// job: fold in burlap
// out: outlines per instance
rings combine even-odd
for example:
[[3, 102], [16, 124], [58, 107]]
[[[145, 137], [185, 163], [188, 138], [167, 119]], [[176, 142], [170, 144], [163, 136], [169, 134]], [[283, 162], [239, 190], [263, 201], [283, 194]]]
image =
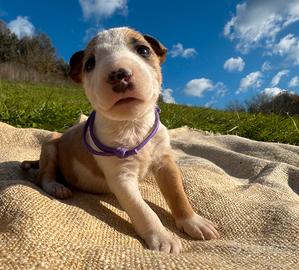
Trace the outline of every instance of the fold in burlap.
[[169, 269], [173, 268], [186, 269], [299, 269], [299, 195], [299, 147], [280, 144], [257, 142], [235, 136], [217, 136], [182, 128], [170, 131], [173, 147], [182, 171], [186, 193], [196, 211], [218, 224], [221, 238], [213, 241], [194, 241], [176, 229], [166, 204], [150, 174], [141, 185], [142, 194], [147, 202], [159, 216], [166, 227], [178, 235], [182, 241], [183, 251], [178, 255], [171, 255], [147, 250], [142, 241], [135, 233], [126, 214], [112, 195], [94, 195], [76, 191], [71, 199], [60, 201], [47, 195], [33, 183], [34, 173], [27, 174], [20, 171], [19, 162], [25, 159], [35, 159], [39, 157], [40, 145], [49, 132], [32, 129], [17, 129], [0, 122], [0, 269], [120, 269]]

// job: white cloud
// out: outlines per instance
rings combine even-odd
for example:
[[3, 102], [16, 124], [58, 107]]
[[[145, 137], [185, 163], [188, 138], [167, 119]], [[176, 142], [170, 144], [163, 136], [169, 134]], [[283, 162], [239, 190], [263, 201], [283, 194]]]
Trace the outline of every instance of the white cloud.
[[172, 96], [173, 92], [173, 90], [169, 88], [165, 89], [163, 89], [161, 94], [162, 96], [163, 101], [166, 103], [176, 103], [174, 97]]
[[224, 65], [224, 69], [230, 72], [233, 71], [243, 71], [245, 64], [244, 60], [240, 57], [234, 58], [232, 57], [225, 61]]
[[224, 26], [224, 35], [233, 41], [237, 41], [237, 48], [245, 53], [251, 49], [261, 45], [262, 44], [268, 44], [273, 42], [277, 34], [278, 33], [287, 26], [299, 20], [299, 0], [248, 0], [241, 4], [237, 4], [236, 9], [236, 15], [232, 17], [230, 21]]
[[216, 92], [212, 97], [204, 106], [207, 107], [211, 108], [212, 107], [216, 104], [217, 104], [220, 98], [224, 97], [227, 92], [227, 88], [225, 84], [221, 82], [217, 82], [213, 87], [213, 91], [214, 89]]
[[261, 92], [264, 94], [270, 97], [274, 97], [280, 94], [288, 92], [293, 94], [295, 92], [289, 92], [288, 90], [279, 88], [280, 87], [275, 87], [271, 88], [266, 88]]
[[225, 84], [221, 82], [216, 83], [214, 86], [215, 91], [216, 89], [216, 94], [215, 98], [224, 97], [227, 92], [227, 88]]
[[250, 88], [257, 87], [255, 88], [259, 88], [262, 84], [262, 79], [263, 75], [260, 71], [256, 71], [249, 74], [245, 77], [241, 79], [240, 84], [240, 86], [236, 93], [238, 94], [242, 92], [244, 92]]
[[169, 53], [171, 57], [178, 57], [189, 58], [194, 57], [197, 53], [196, 49], [194, 48], [188, 48], [184, 49], [183, 45], [180, 43], [178, 43], [174, 45], [173, 44], [172, 48]]
[[197, 79], [193, 79], [189, 81], [186, 85], [184, 90], [187, 95], [192, 96], [198, 97], [202, 97], [202, 96], [204, 92], [213, 90], [213, 88], [214, 86], [212, 81], [206, 78], [201, 78]]
[[278, 44], [274, 45], [273, 48], [273, 53], [276, 54], [283, 56], [286, 56], [288, 61], [295, 65], [299, 65], [299, 38], [295, 37], [293, 34], [289, 34], [279, 40]]
[[291, 48], [297, 44], [297, 40], [294, 36], [293, 34], [289, 34], [287, 35], [281, 39], [280, 39], [279, 43], [275, 45], [274, 49], [276, 53], [282, 55], [289, 51]]
[[289, 85], [289, 87], [297, 87], [299, 84], [299, 76], [295, 76], [290, 80]]
[[124, 14], [126, 14], [128, 9], [127, 4], [127, 0], [79, 0], [79, 3], [82, 9], [84, 18], [89, 19], [93, 17], [97, 20], [100, 20], [101, 18], [110, 17], [114, 13], [118, 11]]
[[277, 87], [273, 87], [275, 88], [266, 88], [261, 92], [264, 94], [268, 96], [273, 97], [278, 95], [284, 91], [285, 91], [287, 90], [283, 90]]
[[273, 87], [278, 85], [280, 81], [283, 76], [287, 76], [289, 72], [289, 70], [283, 70], [281, 71], [280, 71], [272, 78], [271, 85]]
[[266, 60], [263, 64], [261, 69], [262, 71], [263, 72], [271, 70], [272, 68], [271, 64], [267, 61]]
[[200, 97], [202, 97], [205, 92], [210, 91], [216, 91], [216, 92], [213, 98], [223, 97], [226, 93], [227, 89], [224, 83], [218, 81], [215, 85], [210, 79], [204, 78], [199, 78], [197, 79], [193, 79], [189, 81], [186, 85], [184, 89], [185, 94], [189, 96]]
[[16, 35], [18, 38], [22, 38], [26, 36], [31, 37], [33, 36], [35, 32], [35, 28], [31, 22], [29, 21], [28, 17], [18, 16], [17, 17], [15, 20], [10, 21], [7, 25], [10, 30], [11, 31], [16, 34]]

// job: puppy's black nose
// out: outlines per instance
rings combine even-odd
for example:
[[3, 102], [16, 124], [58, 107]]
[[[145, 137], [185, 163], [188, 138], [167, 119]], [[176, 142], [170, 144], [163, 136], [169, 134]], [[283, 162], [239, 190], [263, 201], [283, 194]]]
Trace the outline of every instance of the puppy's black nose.
[[122, 92], [126, 92], [128, 90], [132, 90], [133, 88], [133, 83], [131, 82], [132, 72], [133, 71], [122, 68], [120, 68], [116, 71], [112, 71], [108, 76], [107, 82], [112, 85], [112, 90], [118, 93]]
[[112, 71], [108, 76], [108, 83], [113, 84], [120, 83], [121, 81], [128, 82], [130, 79], [132, 75], [132, 72], [129, 70], [122, 68], [120, 68], [116, 71]]

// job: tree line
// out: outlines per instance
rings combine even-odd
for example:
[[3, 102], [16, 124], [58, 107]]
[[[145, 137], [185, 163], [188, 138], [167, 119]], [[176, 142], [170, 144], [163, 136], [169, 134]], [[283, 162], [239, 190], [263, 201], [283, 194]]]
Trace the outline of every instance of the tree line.
[[258, 94], [252, 97], [243, 103], [241, 103], [237, 100], [230, 102], [228, 106], [227, 105], [227, 110], [232, 111], [244, 112], [269, 114], [273, 113], [283, 115], [299, 115], [299, 95], [287, 91], [283, 91], [276, 96], [270, 96], [264, 93]]
[[[39, 74], [43, 77], [49, 76], [53, 78], [66, 79], [68, 74], [68, 64], [64, 60], [57, 57], [55, 49], [49, 37], [43, 33], [39, 33], [31, 37], [26, 37], [19, 38], [12, 32], [8, 28], [5, 22], [0, 20], [0, 66], [5, 67], [9, 66], [14, 68], [10, 70], [15, 70], [31, 71]], [[1, 67], [0, 69], [0, 77], [1, 75]]]

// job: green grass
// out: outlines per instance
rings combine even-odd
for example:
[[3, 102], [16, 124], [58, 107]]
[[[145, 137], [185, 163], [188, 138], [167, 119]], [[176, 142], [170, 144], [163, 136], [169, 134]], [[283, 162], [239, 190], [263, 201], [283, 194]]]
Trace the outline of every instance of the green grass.
[[49, 130], [53, 130], [62, 131], [71, 126], [81, 113], [89, 114], [90, 106], [86, 98], [82, 89], [71, 86], [63, 86], [12, 82], [1, 82], [0, 84], [0, 121], [10, 124], [17, 127], [28, 127], [41, 128]]
[[[40, 128], [51, 130], [63, 131], [74, 123], [81, 113], [89, 114], [91, 108], [82, 89], [74, 86], [55, 86], [40, 84], [36, 84], [13, 82], [2, 82], [0, 84], [0, 120], [17, 127], [29, 127]], [[233, 134], [261, 141], [279, 142], [299, 145], [299, 117], [279, 116], [274, 114], [270, 115], [239, 113], [222, 111], [196, 107], [192, 107], [170, 104], [159, 104], [162, 110], [161, 117], [161, 121], [169, 128], [175, 128], [186, 125], [190, 127], [221, 134]]]

